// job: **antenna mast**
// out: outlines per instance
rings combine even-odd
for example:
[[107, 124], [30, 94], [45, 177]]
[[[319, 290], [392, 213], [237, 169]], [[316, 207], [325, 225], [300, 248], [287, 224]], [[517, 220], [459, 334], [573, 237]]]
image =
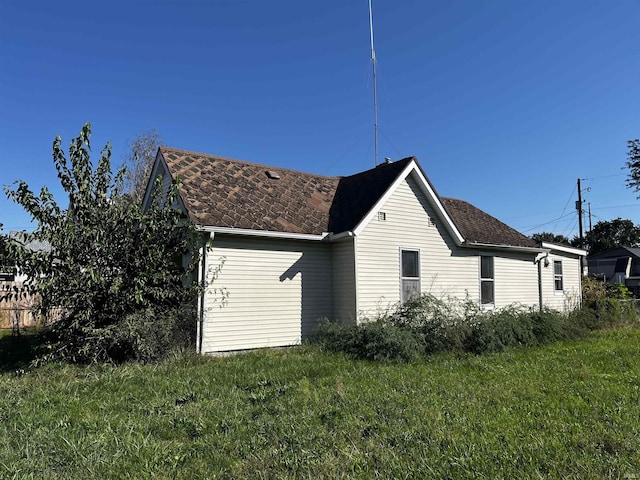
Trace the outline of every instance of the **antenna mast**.
[[374, 121], [374, 157], [375, 167], [378, 163], [378, 131], [377, 108], [377, 97], [376, 74], [376, 59], [374, 47], [373, 25], [372, 16], [372, 2], [369, 0], [370, 37], [371, 47], [371, 58], [373, 74], [373, 99]]

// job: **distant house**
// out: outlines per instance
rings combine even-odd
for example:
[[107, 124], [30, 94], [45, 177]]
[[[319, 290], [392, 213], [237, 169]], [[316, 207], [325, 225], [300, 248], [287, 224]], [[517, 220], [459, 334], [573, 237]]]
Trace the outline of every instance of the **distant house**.
[[[488, 310], [518, 303], [534, 307], [545, 306], [561, 310], [573, 307], [580, 301], [581, 283], [580, 259], [585, 251], [552, 244], [539, 244], [467, 202], [439, 196], [415, 157], [384, 163], [372, 169], [346, 177], [330, 177], [174, 149], [160, 147], [150, 178], [162, 177], [166, 188], [175, 177], [180, 179], [178, 204], [203, 233], [209, 247], [201, 265], [201, 278], [223, 263], [214, 285], [224, 288], [224, 299], [219, 290], [210, 289], [201, 299], [198, 343], [200, 352], [208, 353], [297, 344], [310, 333], [320, 318], [352, 323], [361, 322], [419, 292], [473, 299]], [[144, 202], [150, 202], [151, 181]]]
[[592, 255], [588, 255], [588, 270], [590, 275], [597, 277], [608, 283], [620, 283], [626, 285], [636, 297], [640, 297], [640, 248], [620, 247], [614, 248]]
[[[39, 321], [39, 316], [35, 313], [34, 308], [38, 303], [39, 299], [32, 296], [28, 296], [17, 299], [14, 298], [2, 300], [3, 295], [16, 289], [20, 289], [27, 278], [17, 267], [14, 261], [3, 258], [0, 264], [0, 329], [19, 328], [37, 325]], [[25, 232], [13, 231], [9, 233], [9, 241], [21, 244], [27, 249], [34, 251], [48, 251], [52, 248], [48, 243], [34, 240], [30, 240]]]

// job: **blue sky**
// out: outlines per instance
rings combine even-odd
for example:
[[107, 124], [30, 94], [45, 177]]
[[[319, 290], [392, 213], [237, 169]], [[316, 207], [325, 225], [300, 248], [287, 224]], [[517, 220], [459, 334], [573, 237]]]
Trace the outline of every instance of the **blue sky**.
[[[93, 124], [92, 148], [96, 156], [107, 141], [112, 141], [114, 164], [122, 163], [129, 141], [142, 131], [156, 128], [169, 146], [328, 175], [348, 175], [374, 166], [368, 0], [326, 0], [319, 2], [292, 0], [184, 0], [85, 2], [0, 1], [0, 186], [22, 178], [35, 190], [46, 184], [57, 195], [61, 195], [50, 153], [54, 137], [61, 134], [65, 148], [87, 120]], [[640, 201], [625, 185], [626, 140], [640, 137], [640, 2], [633, 0], [598, 1], [580, 0], [450, 0], [444, 1], [372, 0], [378, 71], [379, 134], [380, 159], [416, 155], [440, 195], [464, 199], [527, 234], [548, 230], [569, 236], [577, 235], [576, 180], [583, 177], [584, 201], [591, 203], [593, 222], [621, 217], [640, 223]], [[0, 194], [0, 220], [6, 231], [31, 227], [28, 216]]]

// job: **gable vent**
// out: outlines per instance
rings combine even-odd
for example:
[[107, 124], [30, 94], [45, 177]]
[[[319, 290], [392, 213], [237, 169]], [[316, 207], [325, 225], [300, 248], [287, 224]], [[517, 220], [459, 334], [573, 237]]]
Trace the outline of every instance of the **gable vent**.
[[280, 175], [277, 172], [273, 171], [266, 171], [266, 174], [268, 178], [273, 179], [280, 179]]
[[386, 212], [380, 211], [378, 213], [378, 220], [381, 221], [386, 221], [387, 217], [386, 216]]

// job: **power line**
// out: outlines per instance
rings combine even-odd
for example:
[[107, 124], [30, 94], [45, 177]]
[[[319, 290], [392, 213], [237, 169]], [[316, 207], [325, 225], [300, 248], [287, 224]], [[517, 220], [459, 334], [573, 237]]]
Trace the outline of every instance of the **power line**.
[[594, 180], [606, 178], [616, 177], [623, 176], [627, 176], [627, 174], [611, 174], [609, 175], [603, 175], [601, 176], [584, 178], [583, 180]]
[[[561, 215], [558, 219], [558, 220], [562, 218], [563, 218], [565, 212], [567, 208], [567, 207], [571, 201], [576, 190], [577, 186], [574, 186], [568, 199], [561, 213]], [[553, 229], [554, 230], [558, 229], [557, 228], [557, 222]]]
[[592, 208], [592, 210], [597, 210], [610, 209], [617, 208], [640, 207], [640, 204], [626, 204], [628, 205], [624, 205], [608, 206], [602, 207]]
[[553, 220], [522, 230], [520, 231], [523, 233], [540, 228], [540, 227], [556, 222], [556, 226], [554, 226], [554, 231], [557, 227], [557, 223], [562, 219], [573, 215], [573, 212], [570, 212]]

